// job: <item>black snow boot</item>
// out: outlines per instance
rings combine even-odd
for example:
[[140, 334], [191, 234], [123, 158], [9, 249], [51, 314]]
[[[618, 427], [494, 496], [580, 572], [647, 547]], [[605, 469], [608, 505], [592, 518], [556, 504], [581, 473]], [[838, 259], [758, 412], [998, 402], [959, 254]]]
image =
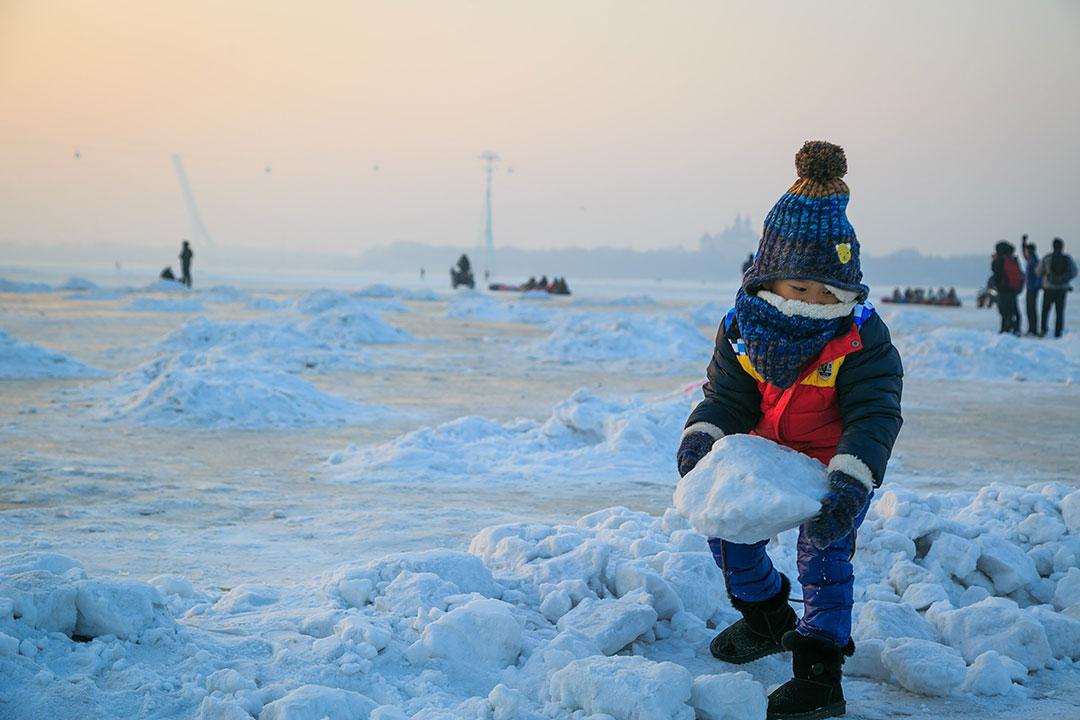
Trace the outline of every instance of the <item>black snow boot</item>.
[[782, 640], [784, 648], [792, 651], [793, 678], [779, 687], [770, 694], [768, 700], [767, 720], [816, 720], [844, 715], [847, 709], [841, 683], [843, 658], [854, 653], [854, 643], [850, 640], [843, 649], [833, 644], [792, 631], [785, 634]]
[[710, 651], [716, 659], [735, 664], [743, 664], [784, 650], [780, 642], [785, 633], [794, 629], [797, 623], [797, 616], [788, 603], [790, 592], [790, 583], [787, 577], [781, 574], [781, 591], [770, 599], [759, 602], [749, 602], [730, 597], [731, 605], [744, 616], [716, 636], [710, 644]]

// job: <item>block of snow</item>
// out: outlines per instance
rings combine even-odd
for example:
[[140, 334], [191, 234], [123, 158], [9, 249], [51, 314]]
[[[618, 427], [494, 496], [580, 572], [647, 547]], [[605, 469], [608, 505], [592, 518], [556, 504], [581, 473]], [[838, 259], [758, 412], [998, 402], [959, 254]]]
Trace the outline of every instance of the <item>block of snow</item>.
[[877, 638], [867, 638], [859, 641], [855, 646], [855, 653], [844, 661], [843, 671], [845, 675], [869, 678], [879, 682], [885, 682], [890, 680], [891, 674], [882, 661], [882, 653], [885, 647], [884, 640]]
[[1053, 597], [1053, 604], [1060, 610], [1070, 607], [1074, 605], [1080, 604], [1080, 568], [1073, 567], [1069, 569], [1065, 576], [1059, 579]]
[[252, 716], [245, 708], [241, 702], [216, 696], [208, 696], [203, 698], [194, 720], [251, 720]]
[[726, 606], [727, 600], [722, 573], [715, 560], [710, 552], [678, 552], [676, 553], [663, 553], [659, 558], [663, 562], [661, 576], [679, 596], [686, 611], [703, 620], [708, 620], [722, 607]]
[[1026, 612], [1040, 622], [1044, 628], [1052, 651], [1055, 658], [1080, 659], [1080, 620], [1072, 618], [1062, 613], [1055, 612], [1048, 606], [1043, 605], [1028, 608]]
[[969, 663], [987, 650], [995, 650], [1000, 654], [1017, 660], [1030, 670], [1045, 668], [1053, 656], [1045, 630], [1037, 620], [1020, 610], [1016, 603], [1008, 599], [996, 597], [991, 597], [969, 606], [943, 612], [936, 616], [936, 622], [944, 641], [961, 652]]
[[174, 595], [184, 598], [190, 598], [194, 596], [194, 588], [191, 582], [179, 575], [173, 575], [165, 574], [156, 576], [150, 579], [148, 583], [154, 587], [163, 595]]
[[272, 587], [266, 585], [251, 583], [242, 583], [232, 588], [214, 604], [213, 609], [227, 613], [239, 613], [267, 606], [278, 602], [280, 596], [279, 591]]
[[1012, 679], [1009, 672], [998, 653], [991, 650], [979, 655], [967, 670], [963, 690], [977, 695], [988, 696], [1006, 695], [1012, 687]]
[[606, 656], [617, 652], [651, 629], [658, 619], [657, 611], [652, 606], [651, 597], [642, 590], [637, 590], [617, 599], [584, 599], [571, 611], [559, 619], [557, 627], [561, 632], [571, 630], [596, 644]]
[[377, 705], [373, 700], [359, 693], [346, 690], [315, 685], [304, 685], [292, 691], [283, 697], [264, 706], [259, 714], [259, 720], [366, 720]]
[[486, 597], [499, 598], [502, 589], [494, 579], [491, 571], [477, 555], [460, 551], [441, 549], [432, 550], [398, 553], [392, 554], [372, 563], [370, 567], [377, 569], [384, 580], [391, 580], [402, 570], [418, 573], [431, 573], [454, 585], [463, 593], [477, 593]]
[[172, 623], [163, 599], [156, 588], [146, 583], [131, 581], [107, 581], [85, 580], [76, 583], [77, 595], [76, 599], [77, 615], [75, 634], [87, 637], [95, 637], [110, 634], [122, 639], [132, 639], [150, 627]]
[[479, 665], [502, 669], [515, 663], [522, 648], [522, 626], [512, 611], [512, 606], [502, 601], [484, 598], [471, 601], [447, 613], [425, 627], [421, 637], [409, 650], [408, 659], [415, 664], [421, 664], [432, 658], [447, 659], [453, 665], [467, 668]]
[[894, 563], [889, 571], [888, 580], [898, 595], [902, 596], [910, 585], [919, 583], [932, 584], [939, 584], [942, 578], [937, 577], [929, 569], [909, 560], [901, 560]]
[[0, 631], [0, 657], [7, 657], [16, 655], [19, 651], [19, 640]]
[[444, 611], [447, 606], [446, 597], [461, 593], [457, 586], [444, 580], [434, 573], [402, 571], [383, 591], [375, 600], [375, 608], [381, 612], [402, 616], [414, 616], [419, 609], [427, 610], [434, 607]]
[[906, 604], [872, 600], [864, 603], [859, 610], [857, 622], [852, 634], [856, 641], [871, 638], [878, 638], [883, 640], [899, 638], [908, 638], [932, 641], [937, 641], [937, 632], [914, 608]]
[[342, 641], [349, 644], [365, 643], [371, 645], [378, 653], [388, 646], [392, 638], [392, 632], [383, 624], [374, 621], [366, 616], [355, 614], [350, 614], [340, 621], [335, 627], [335, 632]]
[[900, 601], [918, 610], [924, 610], [934, 603], [943, 600], [948, 600], [948, 595], [944, 587], [937, 583], [930, 583], [920, 582], [908, 586]]
[[883, 663], [900, 685], [911, 692], [931, 696], [947, 696], [964, 682], [966, 675], [966, 664], [961, 654], [951, 647], [927, 640], [902, 638], [886, 640], [882, 656]]
[[257, 686], [253, 680], [243, 675], [235, 669], [225, 668], [211, 673], [206, 680], [206, 688], [208, 692], [220, 692], [226, 694], [232, 694], [244, 690], [252, 690]]
[[1022, 588], [1038, 579], [1039, 575], [1032, 559], [1018, 546], [1002, 538], [990, 534], [979, 537], [981, 551], [976, 568], [991, 579], [996, 594], [1005, 595]]
[[374, 587], [373, 581], [368, 578], [344, 578], [339, 581], [338, 586], [338, 593], [343, 600], [351, 606], [357, 608], [361, 608], [370, 601]]
[[951, 575], [957, 578], [962, 578], [974, 571], [981, 552], [981, 546], [977, 542], [963, 538], [954, 534], [942, 532], [934, 541], [926, 557], [926, 562], [937, 562], [940, 567]]
[[770, 538], [785, 530], [796, 527], [817, 514], [828, 488], [825, 466], [814, 459], [761, 437], [739, 434], [721, 438], [691, 472], [680, 480], [674, 495], [674, 507], [688, 519], [696, 531], [710, 537], [720, 537], [737, 543], [751, 543]]
[[1067, 531], [1066, 525], [1055, 517], [1040, 513], [1032, 513], [1015, 528], [1016, 536], [1031, 545], [1039, 545], [1060, 539]]
[[1080, 490], [1075, 490], [1067, 495], [1061, 500], [1060, 509], [1065, 524], [1069, 532], [1073, 534], [1080, 534]]
[[31, 570], [0, 578], [0, 599], [6, 598], [11, 601], [13, 615], [31, 627], [48, 632], [60, 632], [70, 636], [74, 630], [76, 622], [76, 585], [66, 578], [44, 570]]
[[652, 599], [652, 604], [659, 618], [668, 619], [684, 609], [681, 598], [661, 576], [644, 561], [638, 560], [617, 563], [613, 575], [616, 595], [623, 596], [636, 589], [643, 589]]
[[657, 663], [638, 656], [596, 656], [573, 661], [550, 677], [549, 692], [553, 702], [570, 711], [582, 710], [587, 714], [606, 714], [617, 720], [694, 720], [694, 710], [686, 703], [691, 699], [692, 677], [685, 668], [670, 662]]
[[767, 707], [767, 695], [764, 687], [747, 672], [737, 672], [698, 676], [693, 679], [690, 703], [695, 710], [698, 720], [758, 720], [765, 715]]

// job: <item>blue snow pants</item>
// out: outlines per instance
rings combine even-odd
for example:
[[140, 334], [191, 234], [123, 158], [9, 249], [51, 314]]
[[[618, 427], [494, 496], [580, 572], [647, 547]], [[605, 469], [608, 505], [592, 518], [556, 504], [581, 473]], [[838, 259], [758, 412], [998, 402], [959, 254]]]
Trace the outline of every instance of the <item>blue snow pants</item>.
[[[852, 532], [823, 550], [813, 546], [805, 534], [806, 524], [800, 527], [797, 548], [798, 580], [802, 586], [804, 613], [796, 630], [801, 634], [843, 646], [849, 642], [851, 632], [854, 576], [851, 561], [855, 551], [857, 528], [862, 524], [870, 503], [869, 498], [867, 504], [856, 518]], [[717, 564], [722, 569], [728, 593], [738, 599], [750, 602], [760, 602], [776, 596], [781, 587], [780, 575], [766, 552], [767, 539], [750, 545], [735, 543], [718, 538], [709, 538], [708, 543]]]

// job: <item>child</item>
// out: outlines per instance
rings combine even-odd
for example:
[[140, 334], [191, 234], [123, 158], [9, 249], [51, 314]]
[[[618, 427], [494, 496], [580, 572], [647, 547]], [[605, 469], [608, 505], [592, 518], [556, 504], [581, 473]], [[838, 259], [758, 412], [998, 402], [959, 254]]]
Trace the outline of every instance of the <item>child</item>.
[[901, 422], [902, 366], [885, 324], [866, 301], [869, 289], [861, 283], [858, 240], [845, 214], [849, 191], [842, 178], [847, 169], [843, 149], [827, 142], [807, 142], [796, 156], [798, 179], [768, 214], [753, 265], [746, 273], [734, 306], [720, 326], [703, 398], [688, 418], [677, 455], [680, 475], [689, 472], [721, 436], [746, 432], [765, 437], [827, 463], [830, 489], [819, 515], [799, 528], [797, 563], [805, 610], [800, 621], [788, 603], [791, 582], [774, 568], [766, 552], [766, 540], [748, 546], [712, 537], [708, 543], [723, 574], [732, 604], [744, 617], [720, 633], [710, 645], [713, 656], [738, 665], [787, 649], [793, 652], [793, 678], [769, 695], [768, 719], [837, 716], [846, 712], [841, 685], [842, 658], [855, 650], [850, 637], [853, 596], [852, 564], [856, 532], [865, 515], [873, 489], [880, 485]]

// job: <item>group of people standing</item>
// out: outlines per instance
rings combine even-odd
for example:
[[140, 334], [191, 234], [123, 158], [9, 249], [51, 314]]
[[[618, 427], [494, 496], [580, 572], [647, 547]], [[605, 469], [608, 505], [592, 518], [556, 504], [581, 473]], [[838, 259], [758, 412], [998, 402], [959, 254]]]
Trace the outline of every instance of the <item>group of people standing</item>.
[[[1028, 234], [1022, 235], [1023, 270], [1015, 254], [1015, 246], [1003, 239], [996, 244], [991, 264], [991, 281], [997, 293], [997, 302], [1001, 320], [1000, 332], [1021, 335], [1021, 323], [1018, 301], [1021, 292], [1025, 292], [1025, 305], [1028, 328], [1026, 335], [1046, 337], [1051, 309], [1055, 311], [1054, 336], [1061, 337], [1064, 330], [1064, 315], [1067, 292], [1071, 290], [1071, 281], [1077, 276], [1077, 266], [1072, 257], [1064, 252], [1064, 241], [1060, 238], [1053, 238], [1052, 252], [1040, 259], [1035, 244], [1028, 242]], [[1040, 312], [1038, 294], [1043, 293]]]

